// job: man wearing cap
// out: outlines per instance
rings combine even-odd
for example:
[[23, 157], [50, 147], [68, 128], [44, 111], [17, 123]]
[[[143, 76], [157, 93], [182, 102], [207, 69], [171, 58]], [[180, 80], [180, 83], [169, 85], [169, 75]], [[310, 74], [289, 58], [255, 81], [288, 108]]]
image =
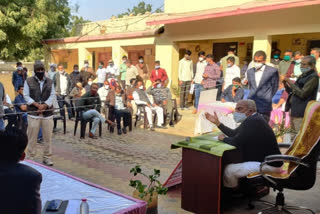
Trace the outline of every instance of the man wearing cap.
[[119, 70], [118, 66], [114, 64], [113, 60], [111, 58], [109, 61], [109, 66], [108, 64], [106, 71], [107, 75], [107, 79], [110, 83], [111, 79], [113, 79], [117, 80], [120, 73]]
[[52, 80], [53, 80], [56, 74], [56, 70], [57, 66], [55, 63], [51, 63], [50, 66], [50, 70], [48, 72], [48, 77]]
[[53, 101], [55, 98], [55, 91], [53, 83], [51, 79], [45, 77], [45, 70], [44, 66], [41, 61], [37, 61], [34, 65], [34, 71], [35, 75], [27, 79], [24, 84], [24, 97], [27, 104], [28, 118], [28, 127], [27, 131], [28, 139], [28, 147], [27, 151], [28, 157], [32, 159], [36, 154], [35, 144], [36, 144], [39, 131], [41, 127], [44, 141], [44, 147], [43, 162], [45, 165], [52, 166], [53, 164], [51, 159], [52, 153], [51, 145], [53, 124]]
[[17, 62], [16, 65], [17, 69], [14, 73], [13, 71], [12, 79], [12, 83], [14, 87], [14, 89], [16, 93], [17, 96], [17, 91], [19, 90], [19, 86], [24, 84], [25, 78], [24, 80], [24, 75], [22, 63], [21, 62]]
[[86, 59], [84, 62], [84, 67], [81, 69], [80, 74], [80, 79], [82, 83], [83, 87], [85, 87], [87, 85], [89, 77], [90, 79], [91, 77], [93, 81], [96, 77], [96, 74], [95, 73], [91, 67], [89, 67], [89, 63]]

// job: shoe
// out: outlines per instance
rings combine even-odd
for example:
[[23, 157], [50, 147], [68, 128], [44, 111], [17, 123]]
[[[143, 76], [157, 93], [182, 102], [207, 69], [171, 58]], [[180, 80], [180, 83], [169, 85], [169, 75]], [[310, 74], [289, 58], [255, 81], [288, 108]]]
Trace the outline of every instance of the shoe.
[[55, 128], [53, 128], [53, 133], [55, 133], [59, 131], [61, 129]]
[[184, 110], [189, 110], [189, 108], [187, 107], [185, 107]]
[[157, 124], [156, 128], [165, 129], [167, 129], [167, 127], [163, 125], [159, 126]]
[[41, 138], [42, 139], [38, 139], [37, 142], [39, 144], [43, 144], [43, 139]]
[[193, 114], [197, 114], [197, 109], [194, 109], [192, 113]]
[[174, 125], [173, 121], [170, 121], [169, 124], [170, 127], [174, 127]]
[[118, 129], [118, 135], [122, 135], [122, 133], [121, 129]]
[[43, 163], [48, 166], [53, 166], [53, 162], [49, 159], [45, 159], [44, 158]]
[[91, 132], [89, 132], [89, 138], [96, 139], [98, 138]]
[[127, 131], [125, 126], [122, 130], [123, 135], [124, 134], [127, 134]]
[[155, 131], [154, 127], [152, 125], [150, 128], [150, 131]]
[[69, 118], [70, 121], [75, 121], [75, 118]]
[[182, 110], [186, 109], [184, 107], [180, 107], [180, 110], [184, 111]]

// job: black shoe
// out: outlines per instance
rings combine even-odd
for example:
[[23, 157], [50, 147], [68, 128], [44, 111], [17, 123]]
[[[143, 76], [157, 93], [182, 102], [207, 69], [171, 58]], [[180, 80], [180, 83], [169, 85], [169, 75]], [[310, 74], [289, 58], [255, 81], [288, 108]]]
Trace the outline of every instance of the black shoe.
[[169, 123], [170, 127], [174, 127], [174, 125], [173, 121], [170, 121]]
[[118, 129], [118, 135], [122, 135], [122, 133], [121, 129]]
[[41, 138], [42, 139], [38, 139], [37, 142], [39, 144], [43, 144], [43, 139]]
[[123, 134], [127, 134], [127, 131], [125, 126], [122, 130]]

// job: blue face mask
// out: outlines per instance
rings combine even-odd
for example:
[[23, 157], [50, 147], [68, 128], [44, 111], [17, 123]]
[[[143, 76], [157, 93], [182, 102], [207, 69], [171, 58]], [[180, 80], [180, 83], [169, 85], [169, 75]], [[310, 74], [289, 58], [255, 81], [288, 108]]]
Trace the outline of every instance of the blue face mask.
[[242, 123], [247, 117], [244, 113], [234, 112], [233, 114], [233, 118], [236, 123]]
[[274, 59], [279, 59], [279, 55], [277, 54], [275, 54], [274, 57]]
[[300, 67], [301, 72], [304, 73], [310, 71], [312, 69], [310, 67], [306, 68], [304, 68]]

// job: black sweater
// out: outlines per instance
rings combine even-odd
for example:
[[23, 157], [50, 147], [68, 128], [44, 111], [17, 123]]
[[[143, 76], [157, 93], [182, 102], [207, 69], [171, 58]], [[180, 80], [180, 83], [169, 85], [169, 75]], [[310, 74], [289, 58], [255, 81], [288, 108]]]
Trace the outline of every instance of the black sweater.
[[[273, 131], [263, 117], [257, 114], [253, 114], [255, 115], [250, 116], [237, 128], [233, 130], [227, 127], [222, 124], [218, 127], [224, 134], [228, 136], [224, 140], [224, 142], [234, 146], [240, 150], [242, 157], [245, 162], [252, 161], [263, 162], [266, 156], [271, 155], [281, 154], [278, 146], [276, 138]], [[279, 167], [283, 163], [274, 163], [269, 165]]]

